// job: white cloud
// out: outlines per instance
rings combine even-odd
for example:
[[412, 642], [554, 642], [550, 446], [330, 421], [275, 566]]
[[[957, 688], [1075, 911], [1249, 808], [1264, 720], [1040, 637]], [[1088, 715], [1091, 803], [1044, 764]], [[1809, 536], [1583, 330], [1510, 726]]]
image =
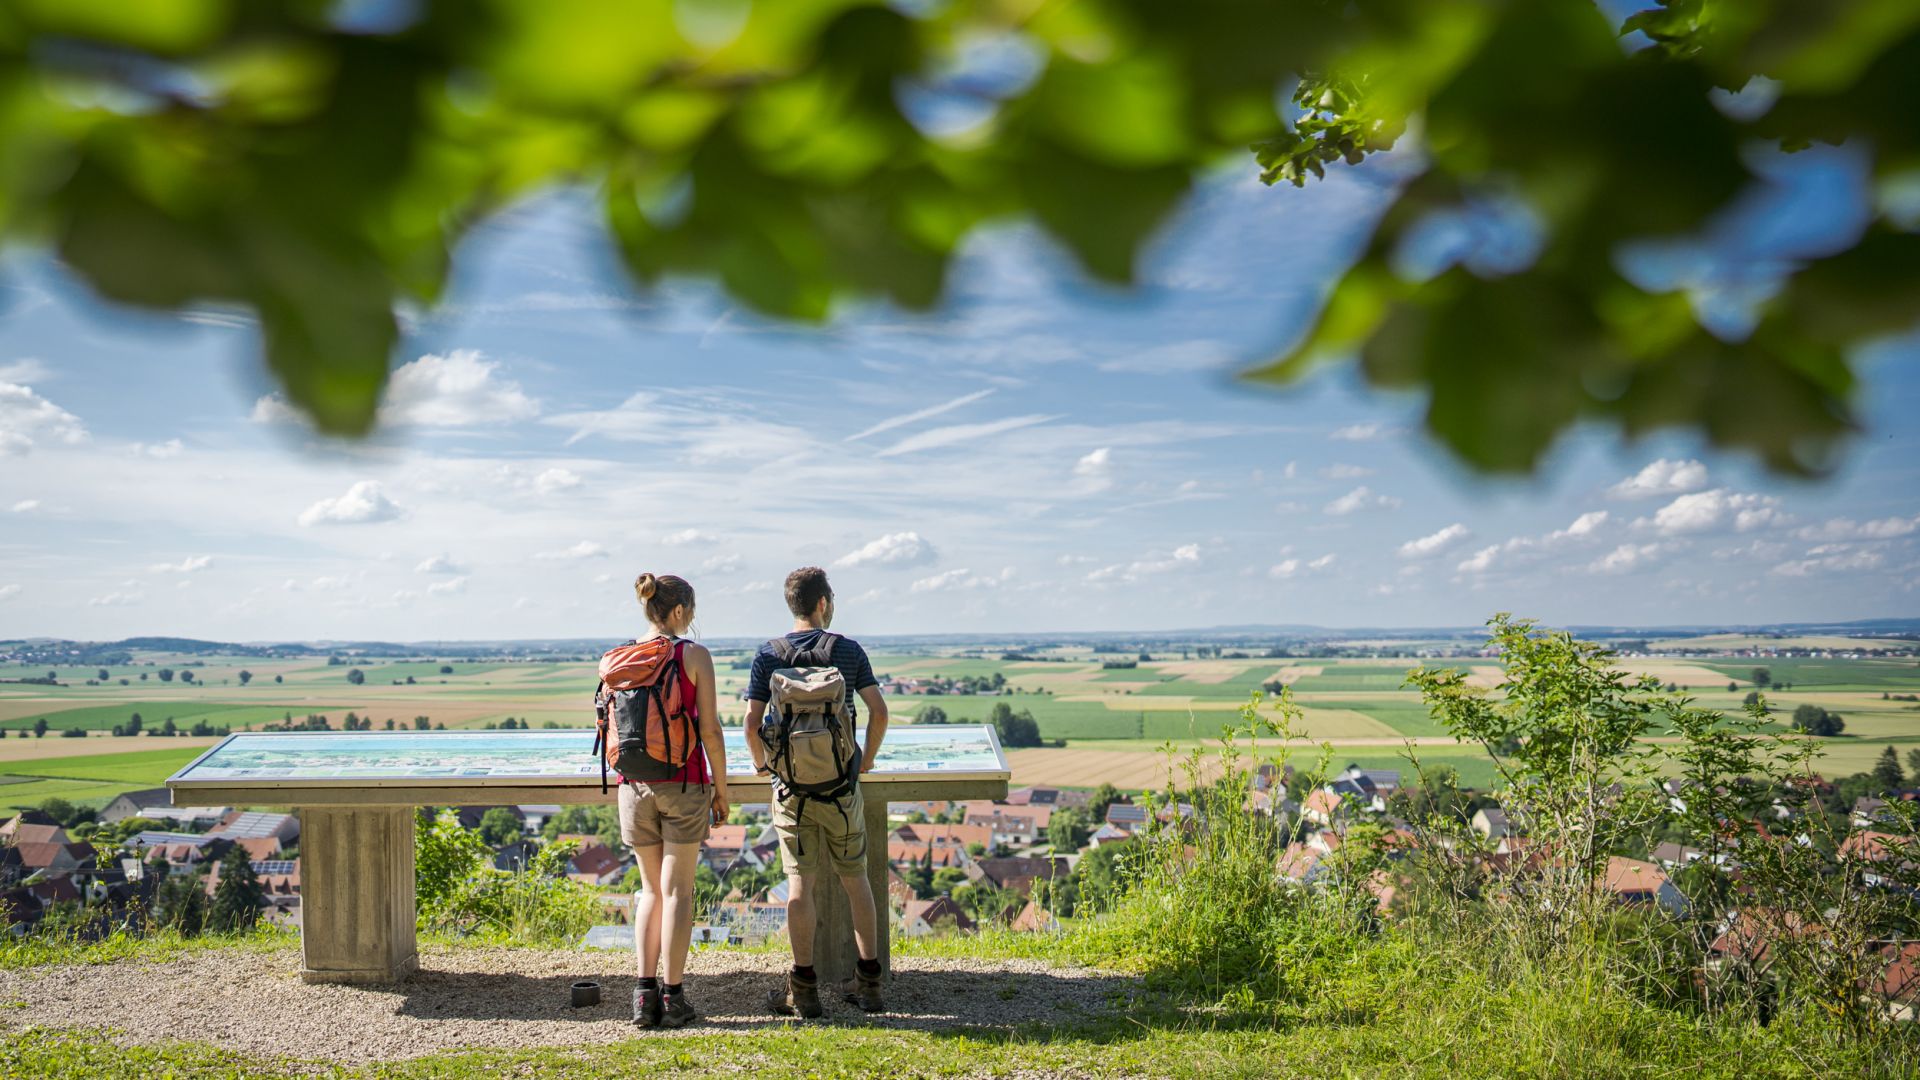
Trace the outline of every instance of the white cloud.
[[144, 600], [144, 595], [136, 591], [117, 591], [93, 598], [88, 601], [89, 606], [98, 607], [128, 606], [139, 603]]
[[538, 416], [539, 403], [527, 396], [517, 383], [495, 377], [500, 364], [482, 359], [482, 354], [474, 350], [456, 350], [444, 356], [427, 354], [397, 369], [390, 378], [382, 410], [383, 421], [427, 427], [467, 427], [485, 424], [506, 424]]
[[464, 575], [429, 585], [427, 591], [429, 595], [450, 595], [464, 592], [469, 578]]
[[992, 388], [971, 393], [936, 405], [880, 421], [857, 433], [846, 437], [845, 441], [851, 442], [939, 415], [981, 400], [995, 392]]
[[978, 575], [965, 568], [951, 570], [914, 581], [910, 587], [910, 592], [916, 593], [986, 589], [993, 588], [1012, 578], [1013, 568], [1007, 566], [998, 576]]
[[666, 546], [674, 547], [711, 545], [718, 542], [719, 537], [695, 528], [688, 528], [660, 537], [660, 543]]
[[322, 576], [314, 578], [309, 586], [312, 590], [326, 592], [339, 592], [349, 588], [351, 584], [351, 579], [345, 576]]
[[1058, 418], [1057, 414], [1027, 414], [984, 423], [954, 425], [936, 428], [908, 437], [880, 451], [877, 456], [886, 457], [951, 446], [1048, 422]]
[[1202, 560], [1202, 552], [1199, 544], [1189, 543], [1173, 550], [1169, 555], [1162, 557], [1151, 557], [1126, 564], [1115, 564], [1093, 571], [1086, 576], [1086, 580], [1091, 583], [1124, 582], [1136, 582], [1148, 576], [1197, 566]]
[[440, 553], [429, 557], [415, 566], [413, 573], [427, 575], [459, 575], [467, 573], [466, 569], [448, 554]]
[[1344, 480], [1359, 479], [1374, 475], [1376, 470], [1368, 467], [1343, 463], [1335, 463], [1319, 469], [1319, 474], [1322, 478], [1333, 480]]
[[364, 524], [392, 521], [404, 516], [405, 511], [386, 496], [377, 481], [362, 481], [355, 484], [344, 494], [335, 498], [321, 500], [309, 507], [299, 515], [298, 522], [301, 526]]
[[1893, 539], [1910, 535], [1920, 530], [1920, 514], [1910, 518], [1892, 517], [1861, 522], [1846, 518], [1831, 519], [1819, 525], [1800, 529], [1796, 535], [1803, 539], [1814, 540], [1878, 540]]
[[1482, 548], [1456, 565], [1456, 571], [1465, 574], [1484, 574], [1492, 565], [1496, 557], [1502, 551], [1502, 545], [1496, 544]]
[[0, 586], [0, 602], [6, 601], [19, 594], [23, 589], [17, 584], [9, 584], [4, 586]]
[[167, 459], [179, 456], [185, 450], [181, 439], [175, 438], [157, 444], [133, 443], [128, 450], [136, 455], [157, 459]]
[[1462, 523], [1454, 523], [1426, 536], [1403, 543], [1398, 549], [1401, 557], [1406, 558], [1424, 557], [1441, 551], [1469, 535], [1469, 531]]
[[1090, 452], [1078, 459], [1073, 470], [1075, 476], [1104, 480], [1110, 477], [1112, 470], [1111, 447], [1101, 447]]
[[197, 572], [208, 568], [212, 562], [212, 556], [202, 556], [188, 557], [178, 564], [156, 564], [150, 567], [152, 573], [171, 573], [188, 574]]
[[1396, 508], [1402, 503], [1398, 498], [1376, 494], [1363, 485], [1329, 502], [1323, 509], [1324, 513], [1334, 516], [1342, 516], [1369, 509], [1387, 509]]
[[250, 412], [249, 420], [253, 423], [264, 425], [301, 423], [305, 418], [278, 394], [269, 394], [258, 399]]
[[1861, 548], [1845, 543], [1819, 545], [1808, 550], [1806, 558], [1777, 564], [1772, 571], [1776, 575], [1792, 577], [1806, 577], [1814, 574], [1879, 569], [1885, 562], [1882, 552], [1873, 548]]
[[579, 475], [567, 469], [556, 467], [541, 472], [533, 481], [535, 492], [543, 496], [551, 495], [580, 486], [584, 481]]
[[1626, 573], [1649, 563], [1667, 549], [1661, 543], [1649, 543], [1640, 545], [1622, 544], [1589, 565], [1588, 569], [1593, 573], [1612, 574]]
[[1712, 490], [1679, 496], [1655, 513], [1651, 525], [1665, 535], [1677, 535], [1710, 531], [1730, 522], [1740, 532], [1763, 526], [1776, 519], [1778, 498], [1748, 493], [1737, 493], [1723, 487]]
[[937, 555], [935, 547], [916, 532], [909, 531], [884, 535], [841, 557], [833, 564], [840, 567], [876, 566], [887, 567], [901, 567], [922, 565], [936, 561]]
[[1619, 482], [1609, 489], [1609, 494], [1617, 498], [1642, 498], [1678, 494], [1695, 491], [1705, 486], [1708, 474], [1704, 464], [1696, 460], [1671, 460], [1663, 458], [1650, 463], [1633, 476]]
[[723, 574], [736, 572], [742, 567], [743, 563], [741, 556], [729, 553], [710, 557], [702, 562], [700, 568], [705, 573]]
[[1268, 576], [1275, 579], [1285, 579], [1293, 577], [1302, 565], [1299, 559], [1289, 558], [1275, 564], [1269, 568]]
[[52, 440], [68, 445], [76, 445], [88, 440], [88, 433], [79, 418], [54, 404], [28, 387], [17, 383], [0, 381], [0, 456], [21, 456], [31, 453], [41, 440]]
[[1549, 542], [1590, 536], [1609, 519], [1609, 513], [1603, 510], [1584, 513], [1566, 528], [1550, 533], [1547, 538]]
[[1309, 569], [1314, 570], [1322, 570], [1334, 564], [1337, 557], [1335, 553], [1328, 553], [1312, 560], [1307, 564]]
[[1349, 425], [1337, 429], [1330, 433], [1329, 438], [1336, 441], [1370, 441], [1382, 435], [1386, 429], [1378, 422], [1369, 422]]
[[13, 504], [10, 509], [12, 513], [29, 513], [36, 510], [43, 504], [38, 500], [29, 499], [20, 501]]
[[610, 553], [601, 544], [590, 541], [582, 541], [568, 548], [538, 553], [532, 557], [537, 560], [548, 561], [569, 561], [608, 557]]

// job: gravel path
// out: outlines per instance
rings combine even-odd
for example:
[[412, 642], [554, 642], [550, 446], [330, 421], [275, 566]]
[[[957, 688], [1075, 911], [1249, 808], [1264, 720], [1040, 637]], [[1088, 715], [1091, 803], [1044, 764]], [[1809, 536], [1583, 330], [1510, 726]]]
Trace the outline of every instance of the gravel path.
[[[398, 986], [362, 987], [305, 984], [299, 980], [297, 952], [211, 951], [172, 961], [0, 971], [0, 1007], [0, 1032], [30, 1027], [111, 1029], [129, 1042], [200, 1041], [253, 1055], [318, 1059], [354, 1064], [406, 1058], [447, 1050], [611, 1043], [641, 1035], [631, 1024], [632, 958], [627, 952], [428, 947], [419, 972]], [[1092, 969], [1052, 967], [1040, 962], [901, 958], [888, 993], [890, 1012], [869, 1016], [825, 993], [826, 1023], [914, 1029], [1004, 1028], [1030, 1021], [1060, 1021], [1108, 1012], [1139, 991], [1133, 978]], [[648, 1037], [691, 1037], [714, 1032], [742, 1033], [796, 1022], [768, 1014], [765, 999], [784, 967], [783, 955], [721, 951], [694, 954], [685, 984], [703, 1021], [682, 1031], [646, 1033]], [[569, 986], [580, 978], [602, 982], [602, 1004], [578, 1010], [568, 1007]]]

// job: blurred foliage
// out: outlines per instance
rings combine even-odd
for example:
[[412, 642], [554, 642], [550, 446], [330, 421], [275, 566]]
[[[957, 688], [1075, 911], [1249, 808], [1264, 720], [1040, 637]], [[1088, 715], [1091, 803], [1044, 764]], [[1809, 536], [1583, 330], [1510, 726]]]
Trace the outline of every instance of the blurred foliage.
[[[1415, 172], [1303, 341], [1258, 376], [1281, 381], [1354, 353], [1375, 384], [1426, 388], [1433, 431], [1476, 467], [1526, 469], [1569, 424], [1595, 417], [1630, 432], [1680, 424], [1788, 471], [1817, 471], [1853, 424], [1849, 345], [1909, 325], [1920, 288], [1920, 239], [1878, 216], [1859, 241], [1797, 268], [1739, 341], [1705, 331], [1684, 294], [1643, 290], [1615, 267], [1623, 241], [1695, 233], [1750, 183], [1750, 147], [1850, 141], [1865, 147], [1882, 182], [1915, 169], [1915, 128], [1904, 107], [1920, 99], [1920, 6], [1909, 0], [1670, 2], [1619, 27], [1579, 0], [955, 0], [942, 4], [812, 0], [410, 0], [14, 0], [0, 8], [0, 238], [47, 244], [106, 298], [147, 307], [227, 306], [258, 314], [268, 366], [323, 431], [353, 434], [371, 427], [397, 339], [396, 305], [431, 305], [444, 289], [452, 247], [473, 223], [544, 187], [584, 184], [599, 192], [617, 250], [643, 285], [673, 273], [710, 276], [755, 310], [817, 321], [847, 298], [880, 298], [914, 309], [936, 303], [955, 248], [983, 222], [1027, 216], [1102, 280], [1130, 281], [1141, 245], [1207, 169], [1252, 144], [1265, 180], [1299, 184], [1417, 134]], [[1396, 267], [1393, 254], [1424, 221], [1490, 200], [1522, 203], [1541, 231], [1538, 255], [1525, 267], [1452, 266], [1423, 280]], [[1764, 111], [1716, 107], [1708, 91], [1743, 87], [1759, 74], [1779, 91]]]

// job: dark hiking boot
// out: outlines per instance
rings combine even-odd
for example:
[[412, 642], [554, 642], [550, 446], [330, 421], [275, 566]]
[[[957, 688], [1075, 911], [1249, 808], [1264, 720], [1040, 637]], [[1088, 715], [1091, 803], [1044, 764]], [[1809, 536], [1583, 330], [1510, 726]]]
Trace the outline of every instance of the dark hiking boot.
[[818, 978], [806, 978], [789, 972], [784, 988], [775, 988], [769, 992], [769, 1007], [776, 1015], [789, 1016], [797, 1015], [809, 1019], [820, 1018], [824, 1012], [818, 993]]
[[642, 1028], [655, 1028], [661, 1024], [663, 1015], [663, 995], [660, 989], [635, 988], [633, 1000], [633, 1023]]
[[677, 993], [667, 993], [664, 998], [664, 1011], [658, 1021], [668, 1028], [681, 1028], [697, 1019], [698, 1015], [687, 999], [686, 995], [684, 991]]
[[859, 1007], [862, 1011], [870, 1013], [886, 1011], [882, 990], [884, 975], [877, 974], [869, 976], [856, 970], [855, 977], [847, 985], [844, 995], [846, 1001]]

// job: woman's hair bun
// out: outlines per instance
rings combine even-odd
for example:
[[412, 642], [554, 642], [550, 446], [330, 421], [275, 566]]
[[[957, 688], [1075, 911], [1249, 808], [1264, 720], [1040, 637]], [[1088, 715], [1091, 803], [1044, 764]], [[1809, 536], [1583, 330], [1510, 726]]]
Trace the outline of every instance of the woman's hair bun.
[[635, 590], [639, 599], [644, 602], [652, 598], [656, 591], [657, 583], [655, 576], [650, 573], [643, 573], [636, 579]]

